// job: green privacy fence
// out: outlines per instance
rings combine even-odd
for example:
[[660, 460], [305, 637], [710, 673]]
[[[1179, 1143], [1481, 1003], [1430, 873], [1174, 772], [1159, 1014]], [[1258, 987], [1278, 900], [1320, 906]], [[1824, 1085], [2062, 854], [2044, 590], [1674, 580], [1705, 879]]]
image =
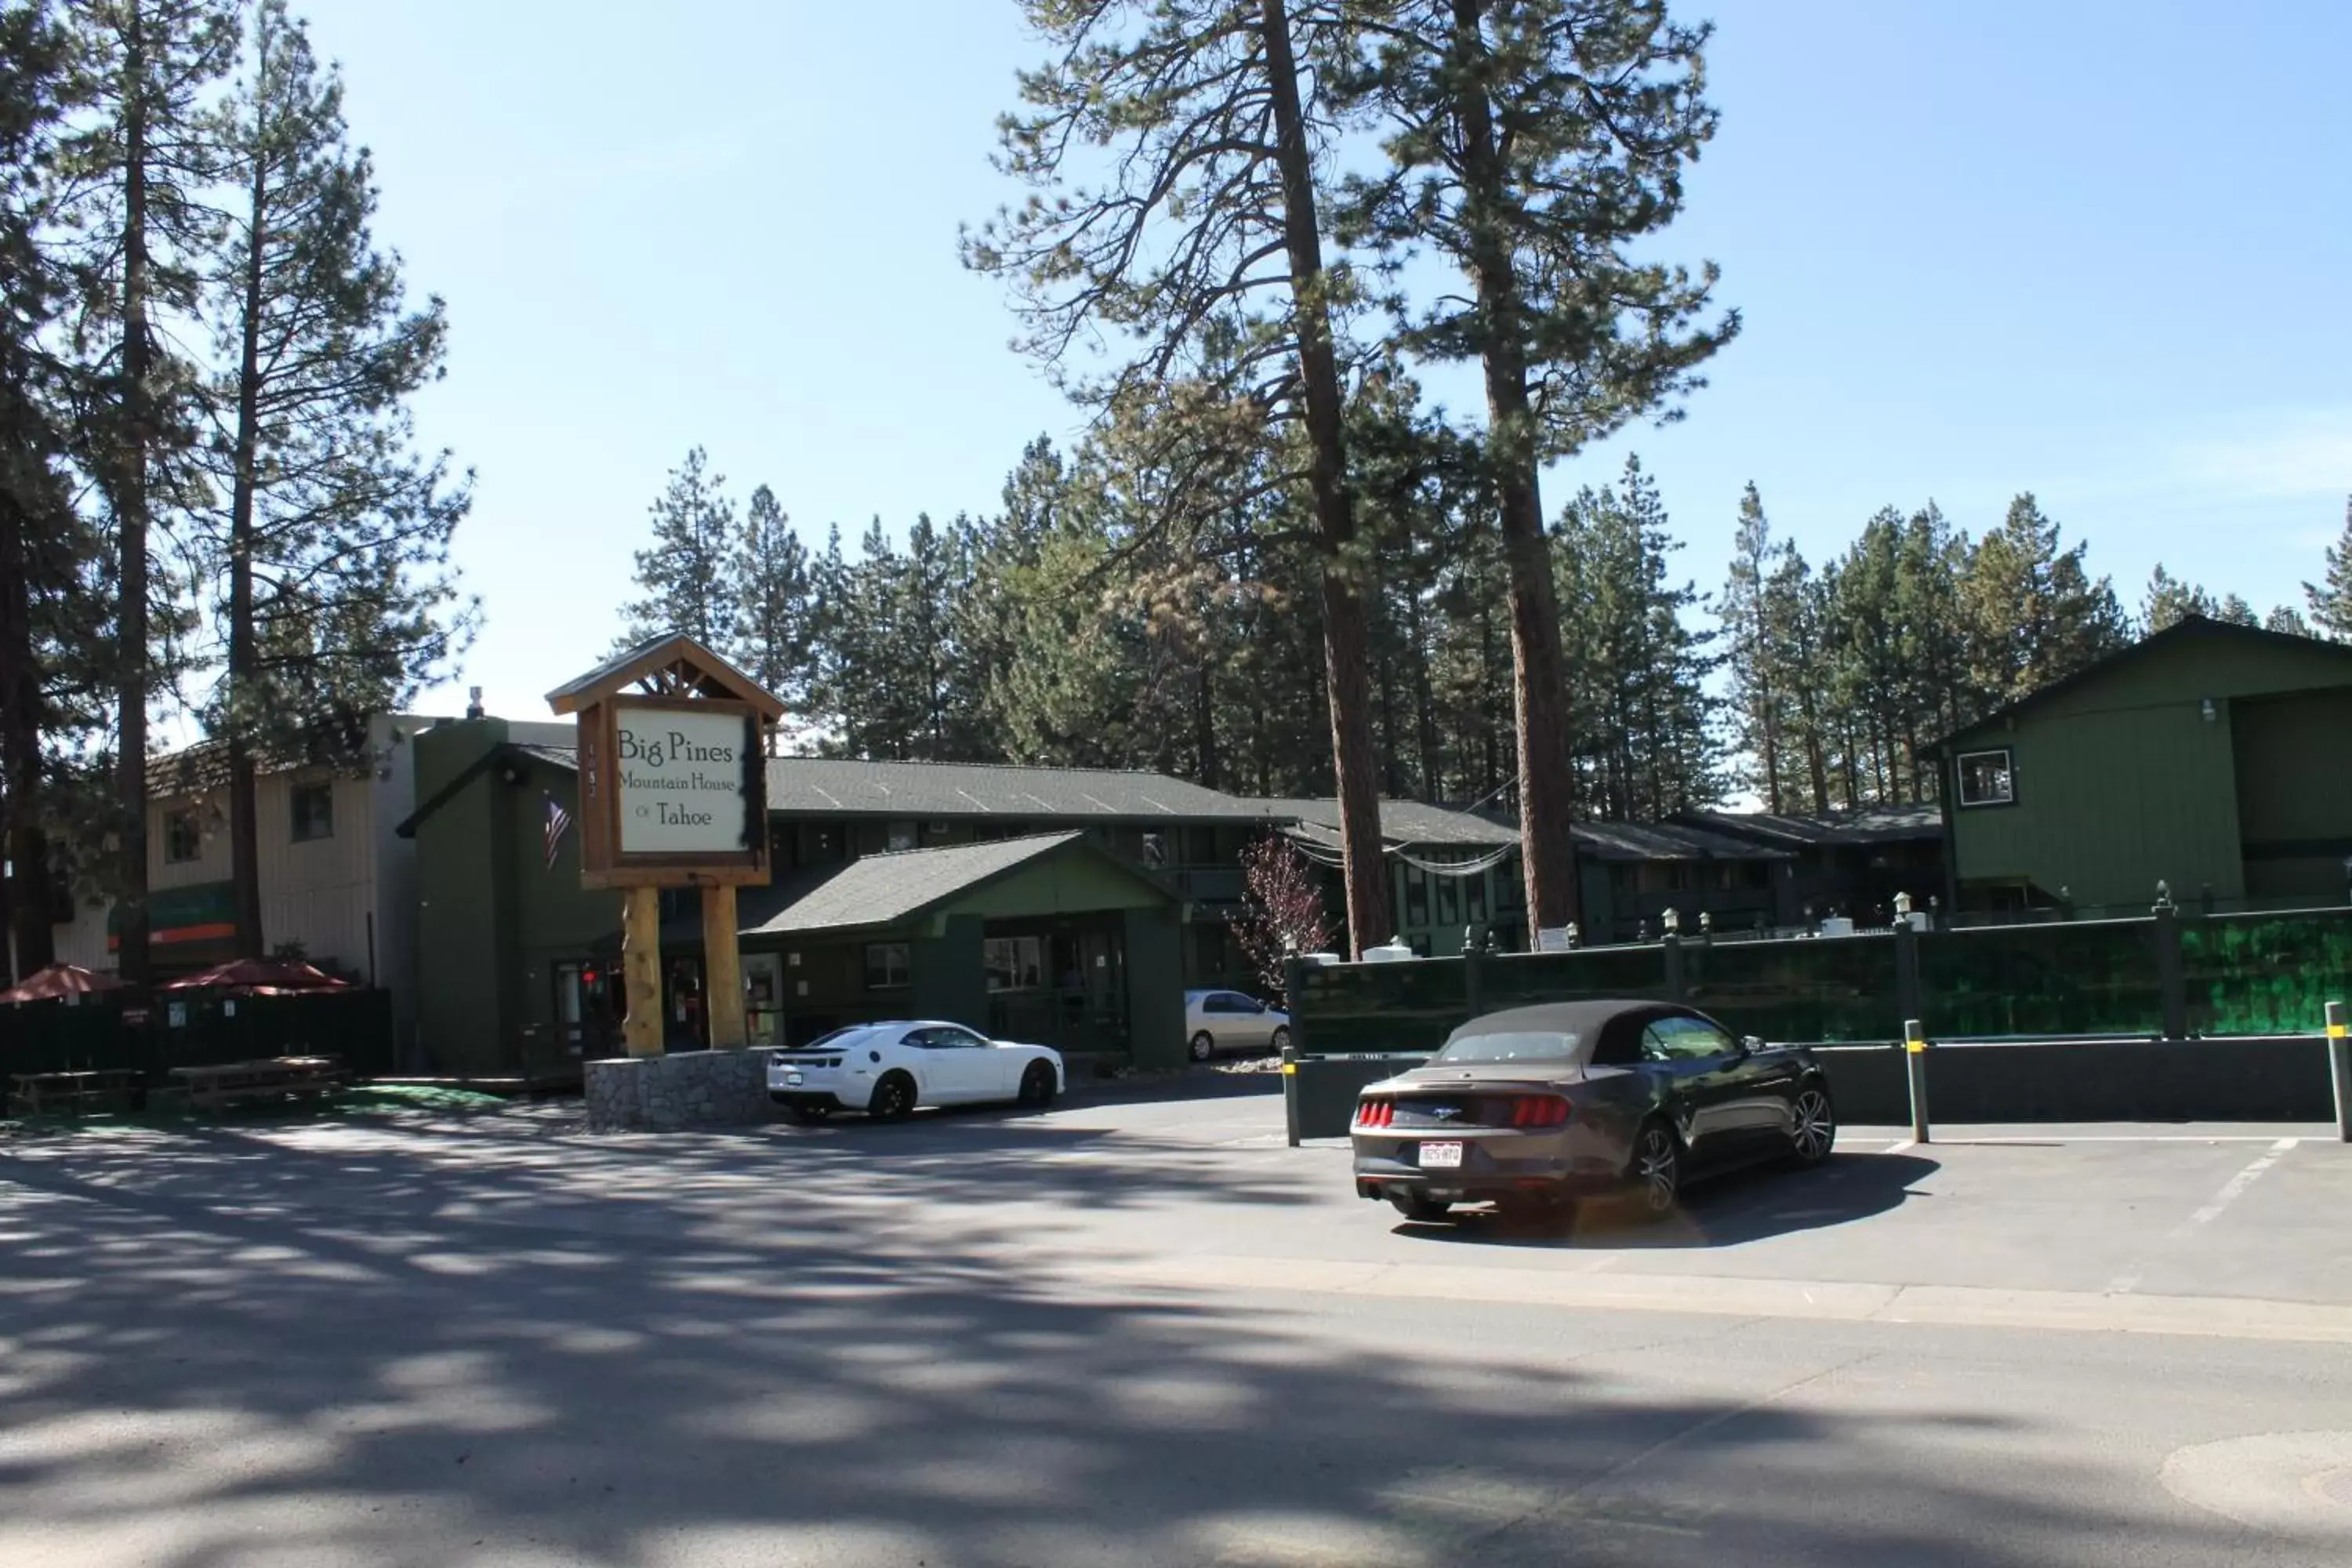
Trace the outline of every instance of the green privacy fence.
[[289, 1055], [339, 1056], [355, 1077], [386, 1076], [395, 1068], [390, 994], [383, 989], [357, 989], [272, 996], [162, 994], [149, 1004], [126, 1005], [114, 993], [71, 1005], [54, 1001], [0, 1005], [0, 1089], [6, 1087], [5, 1074], [129, 1068], [148, 1084], [168, 1083], [170, 1069]]
[[2326, 1000], [2352, 1000], [2352, 908], [2200, 918], [2163, 910], [2145, 919], [1770, 941], [1667, 941], [1559, 952], [1297, 967], [1290, 989], [1296, 1043], [1302, 1055], [1428, 1051], [1467, 1017], [1506, 1007], [1609, 995], [1680, 1000], [1706, 1009], [1741, 1032], [1777, 1041], [1838, 1044], [1893, 1041], [1915, 1016], [1937, 1039], [2316, 1034]]

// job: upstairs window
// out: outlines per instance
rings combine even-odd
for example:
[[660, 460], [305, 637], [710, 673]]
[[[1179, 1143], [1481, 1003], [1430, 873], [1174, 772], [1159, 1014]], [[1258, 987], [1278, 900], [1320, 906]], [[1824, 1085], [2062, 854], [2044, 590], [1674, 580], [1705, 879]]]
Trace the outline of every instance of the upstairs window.
[[1958, 805], [1962, 807], [2005, 805], [2015, 804], [2015, 779], [2011, 751], [2005, 748], [1961, 753], [1957, 760]]
[[295, 786], [289, 795], [293, 841], [299, 842], [331, 838], [333, 835], [332, 790], [331, 784], [321, 783]]
[[188, 809], [169, 811], [164, 818], [163, 852], [165, 862], [171, 864], [194, 863], [202, 858], [201, 827], [196, 811]]

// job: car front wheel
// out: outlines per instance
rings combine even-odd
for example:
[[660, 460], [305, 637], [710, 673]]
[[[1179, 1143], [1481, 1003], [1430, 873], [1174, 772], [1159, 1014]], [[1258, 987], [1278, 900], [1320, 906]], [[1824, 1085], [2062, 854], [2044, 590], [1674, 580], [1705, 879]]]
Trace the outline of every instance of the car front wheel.
[[1291, 1043], [1291, 1033], [1288, 1026], [1276, 1026], [1270, 1035], [1269, 1045], [1270, 1048], [1275, 1054], [1278, 1055], [1288, 1048]]
[[1021, 1080], [1018, 1096], [1019, 1103], [1027, 1107], [1041, 1109], [1051, 1105], [1055, 1094], [1055, 1079], [1053, 1068], [1047, 1062], [1037, 1061], [1032, 1063], [1025, 1070]]
[[1189, 1045], [1191, 1058], [1196, 1062], [1208, 1061], [1215, 1050], [1213, 1037], [1206, 1031], [1201, 1031], [1192, 1036]]

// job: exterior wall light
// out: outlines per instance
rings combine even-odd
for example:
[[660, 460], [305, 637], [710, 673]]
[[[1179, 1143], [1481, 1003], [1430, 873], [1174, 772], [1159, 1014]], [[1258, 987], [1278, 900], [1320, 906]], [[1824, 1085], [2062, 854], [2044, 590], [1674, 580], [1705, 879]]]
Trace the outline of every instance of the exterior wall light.
[[2210, 697], [2200, 699], [2200, 713], [2203, 721], [2209, 723], [2216, 721], [2217, 716], [2216, 704]]

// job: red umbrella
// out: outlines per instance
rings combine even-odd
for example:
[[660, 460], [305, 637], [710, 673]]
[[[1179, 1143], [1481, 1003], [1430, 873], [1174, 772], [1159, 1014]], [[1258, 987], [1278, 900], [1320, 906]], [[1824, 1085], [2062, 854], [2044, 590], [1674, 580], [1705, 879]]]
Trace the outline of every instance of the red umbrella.
[[52, 999], [120, 989], [125, 983], [114, 977], [67, 963], [54, 963], [30, 975], [16, 987], [0, 993], [0, 1003], [16, 1003]]
[[240, 959], [169, 983], [158, 988], [164, 991], [211, 989], [271, 993], [316, 991], [347, 988], [347, 983], [330, 975], [310, 964], [299, 961]]

